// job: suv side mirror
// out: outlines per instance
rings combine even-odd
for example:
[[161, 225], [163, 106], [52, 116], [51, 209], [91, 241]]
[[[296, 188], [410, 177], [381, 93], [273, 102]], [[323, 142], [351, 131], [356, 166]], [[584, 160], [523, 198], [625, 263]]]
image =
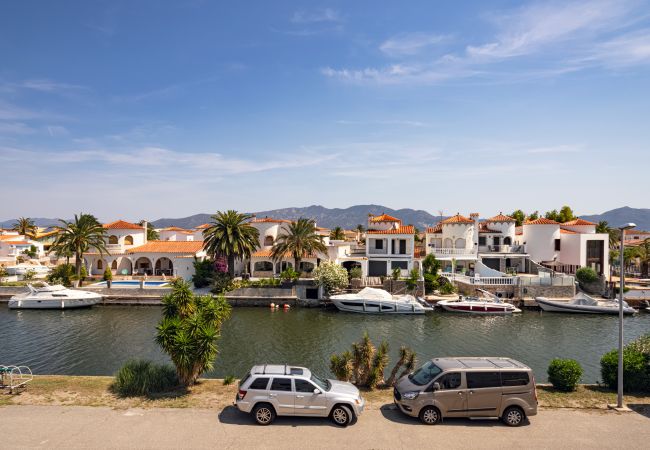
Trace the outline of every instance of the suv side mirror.
[[321, 391], [319, 389], [315, 388], [313, 392], [314, 396], [315, 395], [321, 394]]
[[439, 382], [434, 382], [432, 386], [432, 390], [435, 391], [440, 390], [441, 388], [441, 386]]

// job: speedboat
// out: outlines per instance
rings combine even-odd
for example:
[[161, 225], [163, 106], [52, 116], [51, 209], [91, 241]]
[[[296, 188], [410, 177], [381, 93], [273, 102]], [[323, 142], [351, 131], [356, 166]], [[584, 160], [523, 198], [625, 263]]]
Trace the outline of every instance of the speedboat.
[[481, 289], [477, 289], [484, 297], [461, 296], [457, 299], [451, 300], [440, 300], [437, 304], [447, 311], [453, 312], [488, 315], [503, 315], [515, 313], [521, 313], [520, 309], [509, 303], [505, 302], [497, 296], [487, 291]]
[[9, 299], [8, 306], [11, 309], [69, 309], [74, 308], [89, 307], [98, 303], [102, 300], [102, 296], [96, 293], [86, 291], [69, 289], [61, 285], [50, 285], [44, 282], [42, 287], [36, 288], [29, 284], [29, 292], [15, 295]]
[[[619, 314], [619, 300], [598, 300], [582, 292], [578, 292], [569, 302], [564, 302], [551, 300], [544, 297], [536, 297], [536, 301], [543, 311], [553, 312], [576, 313], [607, 314]], [[623, 314], [634, 314], [636, 310], [623, 301]]]
[[386, 291], [381, 289], [367, 287], [354, 294], [340, 294], [331, 296], [330, 299], [335, 306], [341, 311], [372, 314], [423, 314], [434, 309], [423, 300], [410, 295], [393, 295]]

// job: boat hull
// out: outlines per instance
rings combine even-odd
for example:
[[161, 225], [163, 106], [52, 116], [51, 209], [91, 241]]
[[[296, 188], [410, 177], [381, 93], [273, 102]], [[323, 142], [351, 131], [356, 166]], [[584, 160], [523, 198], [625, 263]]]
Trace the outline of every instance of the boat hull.
[[438, 303], [445, 311], [451, 312], [484, 315], [509, 315], [518, 312], [522, 312], [519, 309], [502, 305], [476, 304], [468, 304], [457, 302], [447, 302], [443, 301]]
[[[617, 315], [619, 314], [619, 310], [618, 306], [614, 307], [583, 305], [574, 305], [553, 301], [537, 297], [536, 301], [542, 310], [548, 312], [570, 313], [583, 314], [604, 314]], [[623, 312], [627, 315], [633, 314], [637, 311], [630, 307], [624, 307]]]
[[103, 298], [99, 296], [97, 297], [92, 297], [76, 299], [41, 299], [43, 300], [18, 298], [12, 297], [7, 304], [10, 309], [66, 309], [87, 308], [99, 303]]
[[332, 298], [331, 302], [341, 311], [368, 314], [423, 314], [433, 309], [416, 304], [403, 304], [398, 302], [369, 300], [341, 300]]

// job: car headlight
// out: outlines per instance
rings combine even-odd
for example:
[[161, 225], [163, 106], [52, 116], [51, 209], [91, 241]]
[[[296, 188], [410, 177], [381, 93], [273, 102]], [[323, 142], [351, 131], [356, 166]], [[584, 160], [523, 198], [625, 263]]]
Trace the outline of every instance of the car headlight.
[[411, 391], [403, 394], [402, 393], [402, 398], [408, 400], [412, 400], [418, 397], [418, 396], [420, 392], [418, 391]]

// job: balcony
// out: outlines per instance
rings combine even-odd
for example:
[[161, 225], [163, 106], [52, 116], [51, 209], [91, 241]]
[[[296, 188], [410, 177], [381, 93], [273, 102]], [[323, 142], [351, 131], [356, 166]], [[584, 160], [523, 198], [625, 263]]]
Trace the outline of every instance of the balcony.
[[477, 253], [472, 249], [462, 248], [458, 248], [436, 247], [430, 245], [430, 249], [429, 253], [433, 253], [437, 259], [448, 259], [446, 260], [455, 259], [477, 259]]
[[499, 253], [522, 254], [526, 253], [525, 245], [487, 245], [483, 246], [479, 246], [479, 253]]
[[105, 246], [109, 253], [122, 253], [124, 250], [124, 246], [123, 246], [120, 244], [106, 244]]

